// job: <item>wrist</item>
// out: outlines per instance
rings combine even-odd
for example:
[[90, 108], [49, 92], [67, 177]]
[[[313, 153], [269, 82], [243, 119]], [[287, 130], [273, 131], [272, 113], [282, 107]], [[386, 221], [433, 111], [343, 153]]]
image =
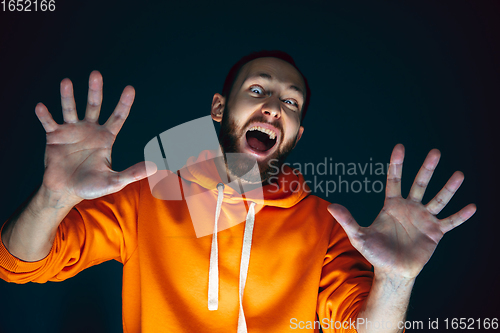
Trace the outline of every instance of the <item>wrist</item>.
[[36, 202], [39, 209], [54, 209], [58, 210], [62, 209], [69, 210], [82, 201], [84, 200], [80, 198], [72, 195], [67, 192], [61, 191], [54, 191], [48, 188], [42, 183], [42, 184], [36, 194], [33, 201]]
[[398, 290], [401, 289], [409, 289], [411, 290], [415, 282], [416, 277], [409, 277], [391, 272], [386, 272], [375, 269], [374, 272], [374, 283], [382, 285], [388, 286], [392, 289]]

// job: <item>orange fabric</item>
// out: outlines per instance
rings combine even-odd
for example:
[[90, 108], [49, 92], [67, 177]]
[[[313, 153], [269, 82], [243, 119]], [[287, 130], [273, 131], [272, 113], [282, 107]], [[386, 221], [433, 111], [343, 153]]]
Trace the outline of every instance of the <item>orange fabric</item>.
[[[236, 332], [238, 316], [238, 283], [244, 223], [237, 224], [218, 233], [220, 281], [219, 306], [218, 311], [209, 311], [207, 306], [209, 260], [212, 235], [196, 238], [186, 201], [160, 200], [153, 197], [146, 179], [128, 186], [120, 192], [99, 199], [83, 201], [72, 210], [59, 226], [56, 239], [49, 255], [41, 261], [29, 264], [14, 257], [0, 243], [0, 278], [14, 283], [61, 281], [71, 277], [87, 267], [112, 259], [123, 263], [123, 320], [124, 332]], [[264, 187], [264, 201], [258, 202], [248, 274], [243, 303], [249, 333], [266, 332], [319, 332], [317, 321], [333, 323], [354, 320], [368, 294], [373, 276], [370, 265], [351, 245], [344, 231], [327, 211], [328, 202], [307, 193], [308, 189], [302, 176], [287, 168], [288, 175], [280, 174], [279, 183], [295, 184], [295, 192], [288, 186], [268, 185]], [[220, 180], [214, 166], [206, 163], [201, 173], [192, 168], [181, 179], [183, 189], [218, 194], [215, 185]], [[227, 185], [224, 191], [223, 211], [236, 201], [237, 193]], [[213, 225], [215, 202], [211, 210], [206, 212], [207, 225]], [[332, 327], [322, 332], [355, 332], [355, 330], [337, 330]]]

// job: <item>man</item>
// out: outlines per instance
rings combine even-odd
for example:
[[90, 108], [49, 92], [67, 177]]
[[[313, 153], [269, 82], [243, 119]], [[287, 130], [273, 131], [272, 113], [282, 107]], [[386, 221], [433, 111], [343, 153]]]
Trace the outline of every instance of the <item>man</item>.
[[[384, 207], [370, 228], [361, 228], [345, 208], [311, 195], [300, 173], [283, 172], [273, 184], [269, 164], [277, 159], [281, 164], [303, 135], [303, 121], [310, 95], [306, 80], [288, 56], [280, 52], [259, 52], [244, 58], [230, 71], [223, 93], [213, 95], [211, 118], [222, 123], [219, 136], [224, 158], [218, 158], [210, 152], [203, 152], [174, 177], [185, 193], [201, 194], [200, 209], [213, 236], [198, 237], [193, 228], [187, 194], [181, 201], [157, 200], [144, 179], [157, 171], [151, 163], [140, 163], [122, 172], [113, 172], [110, 164], [111, 147], [130, 110], [134, 97], [133, 87], [126, 87], [115, 110], [103, 126], [97, 123], [102, 97], [102, 77], [97, 71], [90, 74], [86, 119], [78, 121], [71, 82], [67, 79], [60, 82], [64, 124], [56, 124], [44, 104], [37, 104], [36, 113], [47, 133], [46, 166], [42, 185], [23, 210], [4, 225], [0, 247], [0, 278], [15, 283], [61, 281], [88, 267], [114, 258], [124, 264], [123, 291], [123, 323], [125, 332], [259, 332], [318, 331], [320, 322], [324, 332], [356, 332], [374, 332], [401, 332], [411, 290], [416, 277], [430, 257], [443, 235], [472, 216], [476, 210], [472, 203], [443, 221], [435, 218], [463, 182], [463, 174], [457, 171], [433, 200], [425, 206], [420, 202], [441, 154], [436, 149], [430, 152], [417, 176], [407, 199], [402, 198], [400, 186], [404, 148], [397, 144], [391, 156]], [[245, 207], [245, 224], [231, 217], [235, 206]], [[226, 174], [248, 188], [244, 191], [224, 180]], [[225, 156], [233, 152], [244, 157], [233, 163]], [[257, 162], [258, 171], [248, 167]], [[220, 221], [226, 224], [224, 228], [217, 227]]]

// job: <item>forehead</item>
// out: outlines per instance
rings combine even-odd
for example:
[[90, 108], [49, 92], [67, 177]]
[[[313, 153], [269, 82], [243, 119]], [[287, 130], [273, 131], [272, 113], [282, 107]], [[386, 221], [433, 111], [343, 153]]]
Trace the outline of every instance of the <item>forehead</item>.
[[298, 71], [298, 70], [289, 63], [281, 59], [269, 57], [258, 58], [251, 61], [244, 65], [240, 71], [235, 83], [241, 85], [248, 77], [256, 77], [262, 73], [269, 74], [272, 78], [274, 80], [299, 87], [305, 94], [305, 84], [301, 74]]

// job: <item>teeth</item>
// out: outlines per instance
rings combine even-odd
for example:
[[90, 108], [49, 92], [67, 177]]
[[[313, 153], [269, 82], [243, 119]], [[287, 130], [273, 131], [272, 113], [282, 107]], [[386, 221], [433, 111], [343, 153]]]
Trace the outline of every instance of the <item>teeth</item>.
[[275, 139], [276, 136], [274, 132], [271, 130], [258, 126], [254, 126], [250, 128], [249, 131], [253, 131], [257, 130], [267, 134], [268, 135], [270, 139]]

